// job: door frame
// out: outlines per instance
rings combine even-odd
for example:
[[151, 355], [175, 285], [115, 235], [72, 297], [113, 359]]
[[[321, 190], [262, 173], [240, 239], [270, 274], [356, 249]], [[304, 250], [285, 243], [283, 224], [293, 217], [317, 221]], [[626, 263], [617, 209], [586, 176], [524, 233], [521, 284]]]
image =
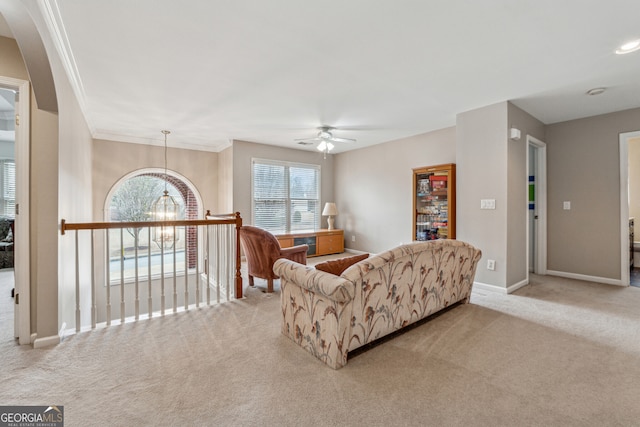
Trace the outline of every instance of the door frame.
[[16, 213], [14, 226], [16, 235], [19, 239], [19, 244], [14, 245], [14, 281], [16, 301], [19, 297], [19, 304], [14, 304], [15, 309], [14, 324], [14, 334], [18, 339], [20, 344], [31, 344], [30, 305], [30, 212], [29, 204], [30, 184], [30, 98], [31, 94], [29, 81], [2, 76], [0, 76], [0, 86], [17, 91], [19, 97], [15, 112], [17, 121], [15, 147], [16, 181]]
[[626, 286], [630, 286], [630, 273], [629, 262], [630, 258], [629, 229], [628, 223], [629, 219], [629, 177], [628, 170], [629, 166], [628, 151], [628, 147], [629, 139], [633, 138], [640, 137], [640, 131], [619, 133], [620, 172], [620, 228], [621, 260], [621, 285]]
[[[536, 154], [536, 173], [535, 190], [538, 220], [537, 220], [535, 253], [533, 271], [535, 274], [546, 275], [547, 271], [547, 184], [546, 143], [532, 136], [527, 135], [526, 158], [526, 183], [527, 187], [525, 205], [528, 206], [529, 201], [528, 198], [529, 193], [528, 188], [529, 167], [530, 159], [529, 148], [534, 146]], [[530, 257], [531, 233], [529, 221], [529, 209], [527, 207], [526, 212], [526, 261], [527, 281], [529, 281], [530, 267]]]

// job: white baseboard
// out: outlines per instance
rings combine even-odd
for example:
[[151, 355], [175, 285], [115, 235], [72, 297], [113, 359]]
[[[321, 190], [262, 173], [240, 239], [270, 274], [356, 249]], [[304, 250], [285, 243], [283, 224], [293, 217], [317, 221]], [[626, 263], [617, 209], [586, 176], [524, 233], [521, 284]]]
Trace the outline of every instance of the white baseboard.
[[488, 284], [480, 282], [474, 281], [472, 289], [482, 290], [490, 292], [505, 294], [510, 294], [528, 284], [528, 280], [526, 279], [522, 281], [510, 286], [506, 288], [500, 286]]
[[[363, 254], [368, 253], [368, 252], [356, 250], [355, 249], [345, 248], [345, 252], [354, 254], [355, 255], [359, 255]], [[375, 254], [369, 254], [372, 256]]]
[[507, 290], [507, 294], [510, 294], [521, 288], [525, 286], [529, 283], [528, 280], [529, 279], [525, 279], [521, 281], [508, 287]]
[[57, 335], [48, 337], [40, 338], [36, 338], [33, 342], [33, 347], [34, 349], [46, 347], [59, 344], [60, 342], [60, 337]]
[[556, 271], [551, 270], [547, 270], [547, 274], [549, 275], [567, 278], [585, 281], [600, 283], [611, 285], [621, 286], [625, 286], [620, 279], [613, 279], [586, 275]]
[[482, 291], [486, 291], [496, 293], [507, 294], [507, 288], [475, 281], [474, 281], [472, 289], [472, 291], [478, 290]]

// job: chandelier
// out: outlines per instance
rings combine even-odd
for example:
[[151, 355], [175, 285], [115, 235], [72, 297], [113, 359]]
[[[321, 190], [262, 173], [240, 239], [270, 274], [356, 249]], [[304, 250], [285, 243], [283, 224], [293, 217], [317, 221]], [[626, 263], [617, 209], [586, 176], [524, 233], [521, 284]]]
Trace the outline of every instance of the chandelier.
[[[151, 211], [154, 221], [173, 221], [177, 219], [179, 210], [179, 206], [173, 197], [169, 195], [167, 187], [167, 135], [171, 133], [168, 129], [160, 131], [164, 134], [164, 193], [152, 204]], [[153, 241], [163, 250], [173, 248], [178, 238], [175, 234], [175, 228], [173, 225], [169, 226], [164, 225], [153, 229]]]

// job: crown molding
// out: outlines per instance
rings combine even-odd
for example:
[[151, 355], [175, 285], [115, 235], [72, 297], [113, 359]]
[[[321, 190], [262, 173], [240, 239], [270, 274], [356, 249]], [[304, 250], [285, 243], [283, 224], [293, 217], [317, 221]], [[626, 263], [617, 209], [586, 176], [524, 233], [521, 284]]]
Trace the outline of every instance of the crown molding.
[[[216, 153], [232, 146], [232, 141], [202, 141], [202, 143], [187, 142], [171, 138], [169, 146], [171, 148], [175, 148], [199, 151], [212, 152]], [[163, 146], [165, 141], [161, 138], [148, 138], [116, 134], [106, 131], [96, 131], [93, 135], [93, 139], [98, 139], [119, 142], [158, 146]]]
[[38, 3], [44, 20], [51, 36], [51, 39], [61, 61], [69, 80], [70, 84], [85, 118], [87, 125], [93, 134], [93, 127], [86, 113], [86, 94], [79, 74], [74, 56], [68, 39], [66, 30], [62, 21], [60, 11], [57, 0], [39, 0]]

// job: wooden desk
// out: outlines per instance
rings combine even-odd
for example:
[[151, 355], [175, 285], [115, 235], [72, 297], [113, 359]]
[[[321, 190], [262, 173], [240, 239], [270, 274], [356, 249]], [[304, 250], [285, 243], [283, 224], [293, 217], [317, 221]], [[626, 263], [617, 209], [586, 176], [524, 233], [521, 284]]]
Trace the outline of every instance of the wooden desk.
[[300, 244], [309, 244], [308, 257], [325, 255], [344, 252], [344, 231], [339, 229], [330, 230], [326, 229], [319, 230], [304, 232], [298, 232], [287, 234], [281, 234], [275, 236], [278, 240], [282, 248], [291, 247]]

